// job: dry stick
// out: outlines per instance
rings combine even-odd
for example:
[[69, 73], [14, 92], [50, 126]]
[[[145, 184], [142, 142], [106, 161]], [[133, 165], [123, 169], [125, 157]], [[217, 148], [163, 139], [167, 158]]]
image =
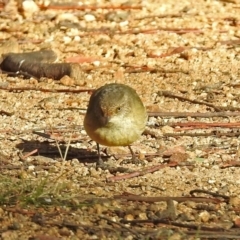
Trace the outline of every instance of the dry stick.
[[32, 151], [25, 155], [21, 157], [21, 159], [25, 159], [30, 156], [38, 152], [38, 149], [36, 149]]
[[190, 122], [184, 123], [178, 122], [180, 123], [175, 123], [171, 125], [176, 126], [202, 126], [202, 124], [205, 128], [205, 126], [216, 127], [229, 128], [236, 127], [240, 127], [240, 123], [213, 123], [197, 122]]
[[2, 110], [0, 110], [0, 114], [7, 115], [7, 116], [11, 116], [15, 113], [13, 112], [9, 112]]
[[208, 112], [204, 113], [188, 112], [148, 112], [148, 116], [152, 116], [167, 117], [174, 117], [178, 118], [187, 117], [199, 117], [204, 118], [221, 117], [239, 116], [240, 116], [240, 112]]
[[204, 101], [194, 100], [181, 96], [175, 94], [169, 91], [158, 91], [158, 95], [161, 96], [169, 97], [174, 98], [178, 98], [179, 100], [188, 101], [192, 103], [200, 104], [202, 105], [206, 105], [213, 108], [217, 111], [219, 112], [224, 109], [230, 110], [233, 111], [240, 110], [240, 108], [236, 108], [229, 106], [226, 107], [218, 106], [215, 105]]
[[123, 31], [115, 32], [118, 34], [137, 34], [141, 33], [146, 34], [150, 34], [159, 33], [160, 31], [164, 31], [171, 32], [179, 34], [190, 33], [204, 33], [204, 30], [195, 28], [160, 28], [144, 29], [140, 29], [139, 31], [138, 27], [136, 30], [134, 29]]
[[[167, 17], [172, 18], [174, 18], [183, 17], [183, 14], [159, 14], [157, 15], [149, 15], [142, 17], [136, 18], [133, 20], [141, 20], [151, 18], [169, 18]], [[186, 15], [187, 14], [184, 14], [184, 18]], [[191, 16], [193, 15], [188, 15]]]
[[113, 197], [116, 199], [122, 199], [130, 201], [141, 201], [151, 203], [164, 201], [173, 200], [179, 202], [191, 201], [196, 202], [203, 202], [214, 203], [218, 204], [223, 202], [225, 202], [221, 200], [216, 198], [198, 197], [144, 197], [136, 195], [118, 195]]
[[184, 228], [198, 229], [200, 232], [200, 230], [217, 231], [224, 231], [225, 229], [221, 227], [217, 227], [205, 226], [190, 224], [184, 224], [179, 222], [175, 222], [164, 219], [142, 220], [127, 220], [123, 219], [121, 222], [125, 224], [140, 224], [147, 223], [160, 224], [164, 224], [181, 227]]
[[169, 167], [173, 167], [179, 165], [176, 163], [172, 163], [164, 165], [159, 165], [153, 166], [149, 168], [145, 168], [145, 169], [128, 174], [116, 176], [107, 178], [108, 183], [109, 182], [112, 182], [122, 180], [131, 178], [144, 175], [148, 173], [151, 173], [156, 171], [162, 168]]
[[[14, 170], [18, 169], [22, 169], [27, 170], [28, 168], [28, 166], [22, 167], [24, 166], [19, 166], [9, 165], [11, 164], [8, 165], [0, 166], [0, 169]], [[35, 167], [35, 170], [49, 170], [52, 168], [49, 166], [39, 166]]]
[[137, 232], [126, 226], [125, 225], [118, 222], [113, 221], [108, 218], [107, 218], [103, 216], [99, 216], [99, 218], [103, 219], [109, 222], [109, 223], [118, 225], [123, 228], [125, 229], [137, 237], [137, 239], [140, 239], [141, 237]]
[[227, 163], [221, 165], [220, 168], [236, 167], [240, 167], [240, 161], [234, 160], [232, 161], [231, 161]]
[[224, 233], [223, 231], [204, 231], [195, 230], [185, 231], [184, 233], [187, 235], [198, 236], [198, 240], [199, 238], [204, 239], [239, 239], [240, 233], [240, 231], [237, 231], [235, 228], [233, 231], [224, 229]]
[[137, 10], [141, 10], [142, 8], [142, 6], [141, 5], [137, 5], [133, 6], [131, 5], [111, 6], [95, 6], [87, 5], [83, 6], [75, 5], [71, 6], [67, 5], [48, 5], [50, 6], [39, 5], [40, 8], [43, 9], [66, 10], [92, 10], [107, 9], [112, 10], [110, 9], [117, 10], [132, 10], [130, 9]]
[[224, 133], [213, 131], [214, 132], [206, 133], [164, 133], [163, 136], [166, 137], [171, 137], [188, 136], [192, 137], [201, 136], [206, 136], [204, 137], [210, 136], [214, 136], [219, 137], [223, 136], [230, 137], [236, 137], [240, 135], [240, 132], [228, 133]]
[[195, 190], [191, 190], [190, 193], [192, 195], [194, 195], [196, 193], [202, 193], [210, 195], [214, 197], [220, 197], [224, 199], [228, 202], [230, 198], [228, 197], [230, 196], [223, 195], [218, 193], [205, 190], [201, 189], [193, 189]]
[[14, 88], [10, 87], [1, 87], [0, 85], [0, 89], [2, 90], [5, 90], [10, 92], [15, 91], [35, 91], [48, 92], [52, 92], [63, 93], [68, 92], [72, 93], [89, 92], [90, 92], [95, 90], [91, 88], [77, 89], [51, 89], [41, 88], [25, 87], [18, 87]]
[[174, 123], [170, 125], [176, 127], [174, 126], [187, 127], [196, 127], [201, 128], [214, 127], [229, 128], [233, 128], [240, 127], [240, 123], [213, 123], [197, 122], [185, 122], [187, 123], [177, 122], [179, 123]]
[[152, 68], [143, 66], [139, 66], [130, 65], [126, 66], [123, 67], [128, 68], [124, 71], [127, 73], [133, 73], [146, 72], [150, 72], [155, 73], [157, 72], [165, 74], [167, 73], [171, 74], [178, 73], [190, 74], [189, 73], [188, 71], [180, 70], [182, 69], [178, 70], [179, 69], [173, 70], [165, 70], [161, 68]]

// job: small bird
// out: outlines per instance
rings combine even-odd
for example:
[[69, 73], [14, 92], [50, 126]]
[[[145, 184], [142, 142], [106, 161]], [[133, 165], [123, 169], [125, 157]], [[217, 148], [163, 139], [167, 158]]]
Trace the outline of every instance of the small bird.
[[129, 145], [138, 139], [144, 130], [147, 120], [147, 115], [146, 110], [140, 98], [134, 89], [124, 84], [112, 83], [103, 86], [98, 89], [91, 95], [84, 121], [84, 128], [91, 139], [97, 142], [98, 154], [99, 158], [98, 159], [97, 166], [101, 167], [103, 164], [101, 157], [100, 158], [99, 144], [107, 146], [128, 146], [134, 160], [134, 153]]

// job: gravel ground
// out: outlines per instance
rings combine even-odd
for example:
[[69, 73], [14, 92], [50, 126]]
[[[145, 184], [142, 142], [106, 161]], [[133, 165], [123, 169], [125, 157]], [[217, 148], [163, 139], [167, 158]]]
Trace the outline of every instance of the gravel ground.
[[[1, 54], [27, 52], [50, 49], [57, 53], [59, 63], [67, 62], [80, 64], [80, 69], [76, 78], [64, 77], [58, 81], [48, 78], [27, 78], [20, 74], [0, 73], [0, 91], [1, 95], [0, 110], [0, 156], [1, 164], [0, 184], [1, 188], [0, 199], [0, 239], [30, 239], [34, 240], [65, 239], [240, 239], [240, 196], [239, 141], [239, 110], [240, 20], [240, 4], [237, 0], [219, 1], [208, 0], [192, 1], [188, 0], [178, 1], [107, 1], [67, 2], [26, 2], [10, 2], [1, 2], [0, 27]], [[90, 140], [83, 128], [83, 119], [90, 95], [92, 90], [111, 82], [128, 84], [138, 92], [149, 113], [149, 117], [145, 132], [132, 147], [141, 161], [137, 165], [123, 162], [131, 157], [126, 147], [101, 148], [104, 159], [117, 168], [119, 173], [94, 168], [97, 157], [96, 144]], [[129, 172], [138, 175], [131, 178]], [[125, 168], [126, 172], [120, 172], [121, 168]]]

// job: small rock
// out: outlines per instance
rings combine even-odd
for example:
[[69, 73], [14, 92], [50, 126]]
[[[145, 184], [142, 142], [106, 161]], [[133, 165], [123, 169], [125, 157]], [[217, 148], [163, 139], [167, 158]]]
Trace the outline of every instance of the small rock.
[[96, 20], [95, 16], [91, 14], [87, 14], [84, 16], [84, 20], [88, 22], [91, 22]]
[[64, 76], [60, 79], [60, 81], [61, 83], [66, 86], [71, 86], [75, 85], [75, 83], [74, 79], [70, 78], [70, 77], [66, 75]]
[[72, 38], [68, 36], [64, 36], [63, 39], [64, 44], [68, 44], [72, 42]]
[[70, 230], [68, 228], [64, 227], [61, 229], [59, 229], [59, 233], [62, 237], [63, 236], [69, 237], [71, 234]]
[[124, 216], [124, 219], [128, 221], [130, 221], [134, 220], [134, 218], [132, 214], [128, 214]]
[[58, 23], [62, 21], [78, 22], [78, 19], [74, 14], [70, 13], [63, 13], [58, 15], [57, 14], [56, 22]]
[[42, 156], [38, 155], [40, 156], [36, 156], [34, 157], [37, 162], [38, 160], [38, 163], [42, 164], [51, 162], [55, 162], [54, 159], [48, 157]]
[[95, 204], [93, 208], [94, 208], [96, 213], [100, 215], [101, 214], [103, 213], [101, 212], [105, 211], [105, 209], [101, 204]]
[[240, 217], [236, 217], [234, 220], [234, 225], [239, 228], [240, 228]]
[[30, 0], [26, 0], [22, 2], [22, 6], [24, 13], [25, 17], [27, 18], [32, 17], [33, 14], [39, 11], [39, 7], [38, 6], [34, 1]]
[[233, 207], [240, 208], [240, 198], [238, 197], [230, 197], [229, 204], [233, 206]]
[[139, 215], [139, 219], [144, 220], [148, 219], [148, 218], [145, 212], [141, 212], [143, 213], [139, 213], [138, 217]]
[[201, 220], [201, 221], [205, 223], [209, 221], [210, 216], [209, 212], [205, 211], [204, 211], [200, 213], [199, 216]]
[[168, 238], [168, 240], [182, 240], [183, 238], [182, 239], [182, 234], [178, 233], [174, 233], [173, 235]]

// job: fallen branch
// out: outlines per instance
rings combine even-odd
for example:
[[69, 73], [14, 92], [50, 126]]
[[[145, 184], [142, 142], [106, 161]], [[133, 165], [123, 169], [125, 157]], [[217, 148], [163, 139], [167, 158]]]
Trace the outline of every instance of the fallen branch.
[[232, 160], [234, 161], [230, 161], [221, 165], [220, 167], [222, 168], [235, 167], [240, 167], [240, 161], [238, 160]]
[[163, 224], [167, 225], [180, 227], [185, 228], [194, 229], [199, 231], [203, 230], [214, 231], [222, 231], [226, 230], [222, 227], [218, 227], [214, 226], [213, 227], [204, 225], [196, 224], [186, 224], [178, 222], [171, 221], [167, 219], [158, 219], [140, 220], [126, 220], [124, 219], [120, 221], [125, 224], [141, 224], [146, 223], [159, 224]]
[[173, 167], [179, 165], [176, 163], [169, 163], [171, 164], [159, 165], [153, 166], [149, 168], [146, 168], [142, 170], [138, 171], [123, 175], [116, 176], [107, 178], [108, 183], [109, 182], [113, 182], [127, 179], [135, 177], [144, 175], [148, 173], [152, 173], [159, 170], [159, 169], [167, 167]]
[[202, 193], [210, 195], [214, 197], [220, 197], [224, 199], [224, 200], [228, 202], [230, 198], [228, 197], [230, 196], [228, 196], [214, 192], [209, 191], [201, 189], [195, 189], [193, 190], [192, 191], [191, 189], [190, 194], [193, 195], [196, 193]]
[[3, 90], [5, 90], [10, 92], [14, 92], [31, 91], [38, 91], [45, 92], [62, 93], [76, 93], [87, 92], [91, 92], [95, 90], [91, 88], [75, 89], [50, 89], [44, 88], [26, 87], [1, 87], [0, 85], [0, 89]]
[[187, 127], [191, 127], [191, 126], [199, 128], [218, 127], [227, 128], [236, 128], [240, 127], [240, 123], [213, 123], [197, 122], [188, 122], [184, 123], [178, 122], [179, 123], [174, 123], [170, 125], [172, 126]]
[[221, 110], [238, 111], [240, 111], [240, 108], [236, 108], [231, 106], [222, 107], [224, 106], [217, 106], [213, 104], [204, 101], [200, 101], [195, 99], [191, 99], [181, 96], [175, 94], [169, 91], [158, 91], [158, 95], [172, 98], [176, 98], [180, 100], [186, 101], [197, 104], [205, 105], [213, 108], [218, 112], [220, 112]]
[[69, 5], [67, 2], [67, 5], [63, 3], [59, 3], [61, 4], [51, 4], [47, 6], [43, 5], [37, 5], [41, 8], [39, 9], [44, 9], [44, 10], [48, 9], [61, 10], [90, 10], [95, 11], [100, 9], [113, 10], [141, 10], [142, 8], [142, 6], [140, 5], [125, 5], [115, 6], [111, 5], [107, 6], [103, 6], [99, 5], [100, 6], [86, 5], [81, 6], [77, 5]]
[[164, 201], [173, 200], [179, 202], [191, 201], [196, 202], [203, 202], [214, 203], [218, 204], [222, 202], [224, 202], [223, 201], [216, 198], [198, 197], [144, 197], [136, 195], [118, 195], [113, 197], [116, 199], [122, 199], [130, 201], [139, 201], [151, 203]]
[[240, 112], [207, 112], [203, 113], [189, 112], [148, 112], [148, 116], [152, 116], [169, 117], [174, 117], [178, 118], [189, 117], [200, 117], [204, 118], [221, 117], [238, 116], [240, 116]]

